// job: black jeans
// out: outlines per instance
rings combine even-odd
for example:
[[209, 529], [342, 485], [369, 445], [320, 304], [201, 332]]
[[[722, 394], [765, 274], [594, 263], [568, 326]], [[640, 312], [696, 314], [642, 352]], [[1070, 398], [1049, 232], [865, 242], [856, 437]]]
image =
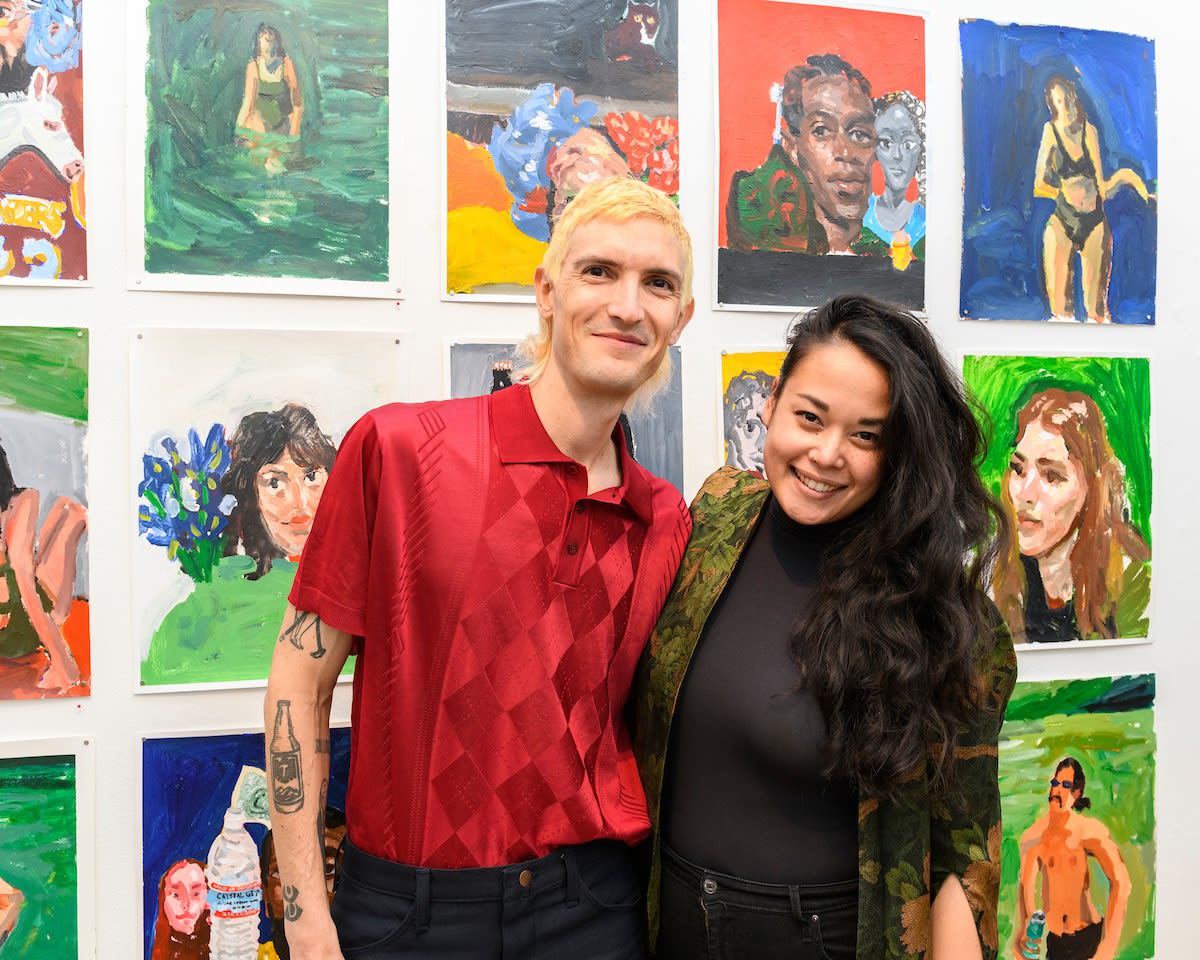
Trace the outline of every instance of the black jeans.
[[660, 960], [852, 960], [856, 955], [858, 901], [858, 880], [816, 885], [791, 885], [763, 884], [721, 874], [688, 862], [663, 845], [660, 923], [655, 955]]
[[346, 960], [388, 960], [413, 957], [459, 958], [465, 960], [639, 960], [646, 958], [644, 900], [634, 854], [623, 842], [601, 841], [561, 849], [539, 859], [503, 867], [456, 870], [417, 868], [374, 857], [346, 840], [343, 866], [331, 909]]

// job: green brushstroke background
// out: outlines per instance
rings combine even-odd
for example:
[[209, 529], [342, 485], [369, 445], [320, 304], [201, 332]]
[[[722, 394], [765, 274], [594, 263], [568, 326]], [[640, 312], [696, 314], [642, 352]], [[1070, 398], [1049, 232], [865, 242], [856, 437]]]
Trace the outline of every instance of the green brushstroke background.
[[13, 933], [0, 952], [6, 960], [61, 960], [78, 956], [76, 776], [74, 758], [70, 756], [0, 759], [0, 876], [21, 891], [26, 898]]
[[1133, 523], [1150, 544], [1151, 482], [1152, 471], [1149, 444], [1150, 395], [1148, 358], [1100, 357], [969, 356], [964, 358], [964, 380], [992, 420], [994, 435], [979, 472], [994, 494], [999, 495], [1001, 478], [1016, 441], [1016, 415], [1033, 394], [1050, 387], [1081, 391], [1092, 397], [1103, 415], [1110, 445], [1125, 469], [1126, 493]]
[[[1083, 766], [1092, 807], [1082, 814], [1103, 821], [1121, 851], [1130, 874], [1131, 890], [1116, 960], [1143, 960], [1154, 955], [1155, 903], [1155, 739], [1152, 706], [1156, 684], [1152, 675], [1017, 683], [1000, 735], [1000, 785], [1003, 818], [1002, 873], [998, 931], [1001, 957], [1010, 957], [1017, 909], [1020, 836], [1045, 810], [1049, 779], [1063, 756], [1074, 756]], [[1092, 900], [1102, 915], [1105, 911], [1109, 885], [1099, 867], [1091, 860]]]
[[[193, 592], [167, 613], [153, 635], [149, 652], [141, 664], [142, 685], [207, 683], [266, 679], [297, 565], [294, 561], [276, 558], [269, 573], [253, 581], [244, 578], [256, 568], [255, 561], [249, 556], [234, 555], [220, 558], [209, 583], [196, 583]], [[355, 658], [350, 656], [341, 674], [353, 674]]]
[[[148, 108], [145, 181], [145, 266], [148, 272], [380, 281], [388, 280], [388, 196], [387, 0], [264, 0], [233, 4], [220, 0], [150, 0], [147, 12], [149, 39], [146, 85]], [[234, 129], [256, 28], [264, 22], [280, 30], [287, 53], [295, 65], [304, 100], [300, 144], [287, 146], [286, 172], [272, 177], [250, 151], [233, 145]]]
[[82, 422], [87, 422], [88, 381], [88, 331], [73, 328], [23, 327], [1, 327], [0, 332], [0, 405], [12, 405], [35, 411], [48, 413]]

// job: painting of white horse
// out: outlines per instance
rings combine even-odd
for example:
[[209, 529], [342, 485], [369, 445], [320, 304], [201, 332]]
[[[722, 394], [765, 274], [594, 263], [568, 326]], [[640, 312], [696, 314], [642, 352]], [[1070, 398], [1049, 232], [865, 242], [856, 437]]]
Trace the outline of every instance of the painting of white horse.
[[39, 282], [82, 281], [87, 279], [84, 141], [83, 137], [81, 0], [0, 0], [0, 282]]

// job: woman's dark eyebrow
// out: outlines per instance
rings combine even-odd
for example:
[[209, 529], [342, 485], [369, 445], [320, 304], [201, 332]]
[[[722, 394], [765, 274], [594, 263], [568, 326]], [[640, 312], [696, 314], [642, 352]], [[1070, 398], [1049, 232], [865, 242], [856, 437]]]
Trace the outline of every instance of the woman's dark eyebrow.
[[[807, 401], [819, 411], [827, 414], [830, 408], [827, 403], [811, 395], [804, 393], [798, 393], [797, 396]], [[865, 426], [878, 426], [883, 424], [886, 418], [860, 418], [857, 424]]]

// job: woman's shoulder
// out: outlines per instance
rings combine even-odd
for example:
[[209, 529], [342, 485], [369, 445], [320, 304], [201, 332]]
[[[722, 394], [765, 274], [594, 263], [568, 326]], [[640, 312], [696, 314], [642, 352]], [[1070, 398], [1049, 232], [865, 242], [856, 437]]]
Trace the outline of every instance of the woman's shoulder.
[[691, 505], [693, 510], [716, 501], [725, 501], [729, 498], [750, 497], [764, 497], [769, 490], [769, 484], [761, 475], [731, 466], [722, 466], [707, 477], [693, 500]]

